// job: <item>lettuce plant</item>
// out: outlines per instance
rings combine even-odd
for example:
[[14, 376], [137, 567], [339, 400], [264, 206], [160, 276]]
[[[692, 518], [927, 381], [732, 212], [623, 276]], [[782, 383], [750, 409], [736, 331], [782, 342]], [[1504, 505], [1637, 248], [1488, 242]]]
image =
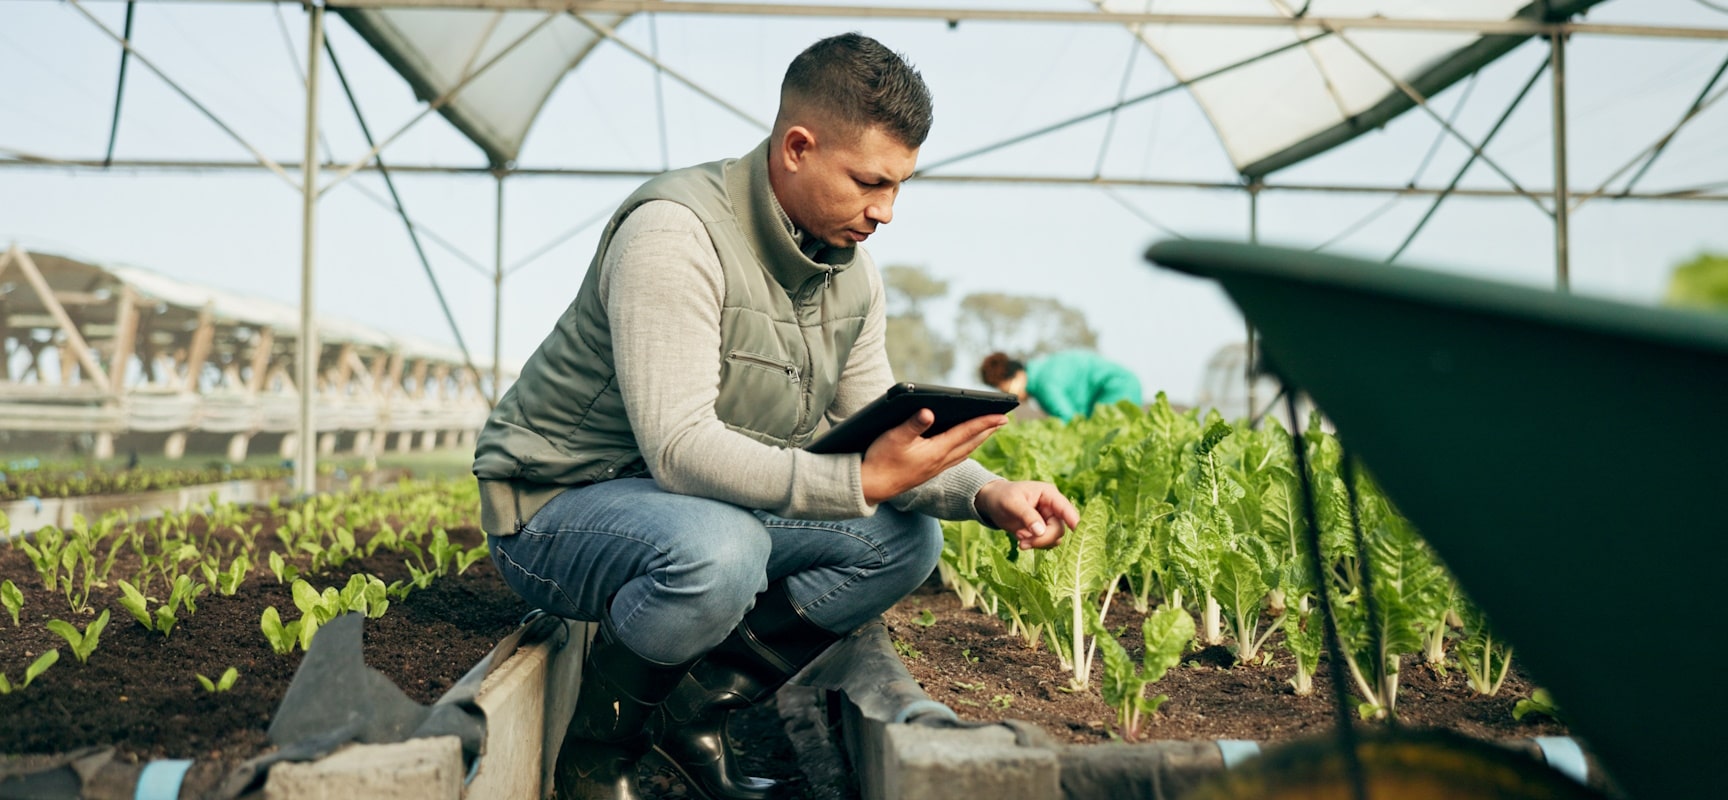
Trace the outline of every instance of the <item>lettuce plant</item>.
[[58, 619], [52, 619], [45, 625], [48, 629], [67, 641], [74, 656], [80, 664], [86, 663], [89, 656], [97, 649], [100, 635], [110, 620], [110, 613], [106, 609], [81, 632], [74, 624]]
[[0, 695], [5, 695], [26, 688], [38, 677], [59, 660], [59, 652], [57, 648], [48, 651], [40, 656], [27, 667], [20, 684], [14, 686], [4, 674], [0, 674]]
[[213, 681], [202, 674], [195, 674], [196, 679], [207, 693], [216, 693], [229, 691], [238, 679], [237, 667], [229, 666], [217, 680]]
[[9, 613], [14, 627], [18, 627], [21, 611], [24, 601], [22, 591], [10, 580], [0, 581], [0, 605]]

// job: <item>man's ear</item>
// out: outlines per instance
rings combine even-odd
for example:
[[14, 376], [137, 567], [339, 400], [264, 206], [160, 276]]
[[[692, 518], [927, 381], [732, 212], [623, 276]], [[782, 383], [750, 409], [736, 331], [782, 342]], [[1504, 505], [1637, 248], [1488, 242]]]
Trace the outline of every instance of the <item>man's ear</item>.
[[816, 147], [817, 141], [814, 132], [805, 126], [793, 125], [788, 128], [782, 136], [779, 149], [784, 169], [788, 172], [796, 172]]

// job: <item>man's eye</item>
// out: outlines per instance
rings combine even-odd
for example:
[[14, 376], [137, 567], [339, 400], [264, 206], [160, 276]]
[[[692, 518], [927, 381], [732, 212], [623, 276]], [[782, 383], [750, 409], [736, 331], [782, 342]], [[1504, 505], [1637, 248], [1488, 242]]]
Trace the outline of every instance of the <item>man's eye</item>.
[[855, 182], [861, 186], [867, 188], [877, 188], [883, 185], [879, 182], [873, 182], [855, 178]]

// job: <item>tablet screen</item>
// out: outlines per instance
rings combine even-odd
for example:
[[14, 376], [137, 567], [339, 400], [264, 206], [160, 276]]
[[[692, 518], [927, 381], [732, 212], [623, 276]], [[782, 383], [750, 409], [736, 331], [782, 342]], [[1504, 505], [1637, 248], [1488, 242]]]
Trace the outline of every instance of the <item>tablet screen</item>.
[[939, 434], [967, 420], [984, 415], [1006, 413], [1020, 404], [1015, 395], [989, 390], [966, 389], [918, 383], [902, 382], [892, 386], [881, 396], [806, 446], [806, 450], [816, 453], [862, 453], [883, 433], [904, 422], [923, 408], [930, 408], [935, 415], [935, 421], [923, 435], [927, 437]]

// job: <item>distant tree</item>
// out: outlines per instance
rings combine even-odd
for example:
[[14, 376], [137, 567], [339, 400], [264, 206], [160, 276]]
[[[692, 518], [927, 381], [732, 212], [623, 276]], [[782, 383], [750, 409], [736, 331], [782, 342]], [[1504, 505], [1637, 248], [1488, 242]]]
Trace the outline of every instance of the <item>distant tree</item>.
[[924, 301], [946, 296], [949, 287], [948, 282], [932, 276], [922, 267], [902, 265], [892, 265], [883, 270], [884, 289], [890, 314], [906, 314], [922, 316]]
[[1672, 273], [1665, 300], [1668, 304], [1685, 307], [1728, 310], [1728, 256], [1701, 253], [1697, 258], [1675, 267]]
[[947, 381], [955, 362], [955, 348], [952, 342], [929, 329], [922, 316], [894, 315], [887, 318], [887, 345], [891, 364], [897, 380], [940, 383]]
[[884, 290], [889, 312], [887, 319], [886, 346], [893, 371], [898, 380], [933, 382], [946, 381], [954, 366], [955, 350], [953, 342], [930, 327], [924, 317], [924, 303], [947, 295], [948, 283], [931, 275], [922, 267], [895, 265], [883, 269]]
[[961, 299], [957, 336], [962, 347], [981, 356], [994, 351], [1002, 351], [1023, 359], [1068, 349], [1097, 347], [1097, 335], [1090, 327], [1083, 312], [1051, 298], [993, 293], [974, 293]]

